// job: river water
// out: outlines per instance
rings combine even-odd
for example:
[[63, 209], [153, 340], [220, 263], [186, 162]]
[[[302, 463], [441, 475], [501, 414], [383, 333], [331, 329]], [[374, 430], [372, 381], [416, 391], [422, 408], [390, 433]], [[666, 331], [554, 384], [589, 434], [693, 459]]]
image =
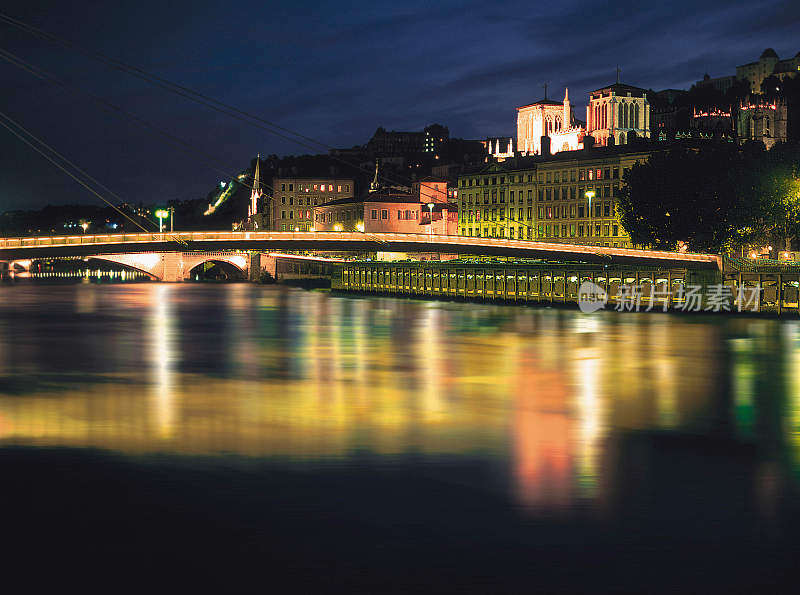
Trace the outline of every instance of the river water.
[[185, 284], [53, 285], [0, 286], [0, 465], [5, 542], [14, 546], [11, 566], [33, 582], [65, 578], [108, 585], [203, 585], [231, 593], [256, 580], [260, 588], [280, 592], [350, 591], [355, 592], [781, 592], [795, 563], [800, 479], [800, 321], [745, 317], [602, 312], [586, 315], [577, 310], [346, 296], [273, 286]]

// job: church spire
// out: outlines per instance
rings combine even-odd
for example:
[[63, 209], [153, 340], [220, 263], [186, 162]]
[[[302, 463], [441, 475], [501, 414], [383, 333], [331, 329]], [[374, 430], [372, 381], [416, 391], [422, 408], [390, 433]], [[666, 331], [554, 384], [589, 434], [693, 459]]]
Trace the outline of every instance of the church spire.
[[254, 183], [253, 187], [254, 191], [259, 190], [260, 186], [260, 176], [259, 172], [260, 162], [260, 153], [257, 155], [257, 159], [255, 167], [254, 178]]
[[260, 161], [260, 153], [258, 153], [254, 171], [253, 183], [250, 200], [250, 204], [248, 208], [248, 217], [253, 217], [258, 211], [258, 200], [263, 194], [260, 188], [260, 175], [259, 171]]
[[370, 192], [375, 192], [379, 190], [379, 161], [380, 160], [376, 159], [375, 166], [375, 172], [373, 180], [370, 185]]

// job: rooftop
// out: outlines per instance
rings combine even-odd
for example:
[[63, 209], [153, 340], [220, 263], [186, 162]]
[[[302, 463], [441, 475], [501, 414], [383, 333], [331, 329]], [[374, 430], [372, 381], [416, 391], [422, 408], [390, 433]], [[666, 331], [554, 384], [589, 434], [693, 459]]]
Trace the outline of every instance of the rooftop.
[[562, 106], [564, 102], [560, 101], [552, 100], [547, 98], [543, 98], [543, 99], [527, 105], [522, 106], [517, 108], [518, 110], [537, 105], [555, 105]]
[[477, 169], [466, 171], [461, 176], [480, 174], [504, 172], [535, 169], [537, 165], [542, 165], [555, 162], [565, 162], [573, 160], [588, 161], [599, 159], [615, 155], [636, 154], [648, 154], [656, 150], [664, 149], [664, 146], [650, 143], [631, 144], [612, 146], [596, 146], [588, 150], [563, 151], [552, 155], [518, 156], [506, 160], [501, 163], [492, 163]]
[[644, 93], [647, 91], [645, 89], [638, 87], [622, 83], [615, 83], [595, 90], [590, 92], [591, 94], [595, 93], [599, 93], [605, 91], [612, 91], [617, 94], [625, 93], [629, 92]]

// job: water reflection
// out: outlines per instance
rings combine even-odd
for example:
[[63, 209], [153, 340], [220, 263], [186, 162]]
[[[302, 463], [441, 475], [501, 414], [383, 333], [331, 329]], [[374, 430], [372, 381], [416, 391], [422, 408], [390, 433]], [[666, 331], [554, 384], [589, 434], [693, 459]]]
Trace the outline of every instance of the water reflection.
[[706, 436], [736, 444], [757, 444], [763, 456], [754, 479], [756, 498], [764, 515], [774, 518], [780, 494], [797, 479], [800, 465], [800, 341], [797, 322], [603, 313], [587, 316], [572, 311], [382, 299], [353, 299], [312, 292], [240, 285], [210, 286], [155, 285], [128, 286], [4, 287], [0, 307], [0, 439], [5, 444], [93, 447], [129, 454], [162, 453], [202, 455], [228, 453], [287, 460], [357, 461], [364, 453], [391, 461], [402, 456], [423, 456], [430, 465], [452, 456], [486, 461], [519, 507], [555, 513], [610, 499], [623, 451], [642, 436]]

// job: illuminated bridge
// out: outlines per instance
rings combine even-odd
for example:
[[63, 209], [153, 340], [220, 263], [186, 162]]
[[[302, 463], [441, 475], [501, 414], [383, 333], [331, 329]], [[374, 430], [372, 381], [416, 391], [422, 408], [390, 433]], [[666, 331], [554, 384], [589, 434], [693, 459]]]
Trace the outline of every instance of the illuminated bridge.
[[159, 280], [178, 281], [188, 278], [189, 271], [203, 262], [226, 262], [253, 278], [254, 258], [259, 256], [259, 268], [268, 268], [261, 253], [310, 251], [315, 252], [386, 252], [510, 257], [545, 260], [551, 262], [576, 262], [721, 270], [721, 257], [716, 255], [551, 243], [507, 239], [418, 234], [343, 232], [313, 232], [199, 231], [195, 232], [106, 234], [69, 236], [47, 236], [16, 238], [0, 238], [0, 260], [9, 263], [28, 262], [37, 259], [61, 257], [89, 257], [118, 263], [144, 272]]

